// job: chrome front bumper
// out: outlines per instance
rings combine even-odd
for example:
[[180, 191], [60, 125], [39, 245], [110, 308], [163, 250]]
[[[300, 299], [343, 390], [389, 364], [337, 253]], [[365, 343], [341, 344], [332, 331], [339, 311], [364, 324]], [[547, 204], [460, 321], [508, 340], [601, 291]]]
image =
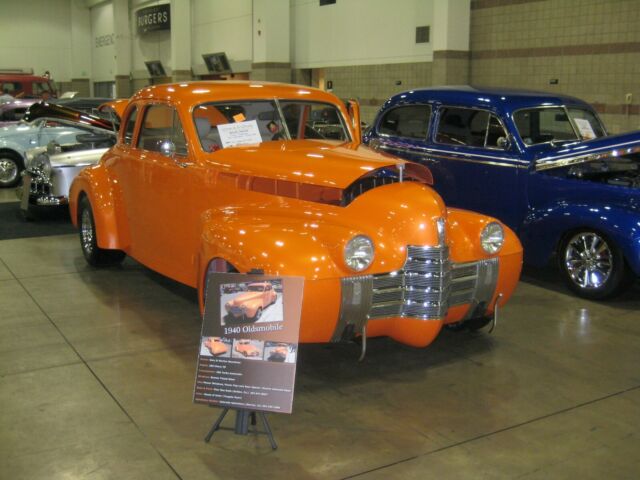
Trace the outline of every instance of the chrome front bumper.
[[51, 180], [40, 175], [35, 175], [28, 171], [23, 172], [23, 183], [17, 192], [18, 196], [21, 200], [21, 208], [26, 209], [28, 205], [47, 206], [59, 206], [68, 204], [68, 197], [65, 195], [56, 195], [55, 192], [56, 189]]
[[419, 319], [427, 321], [443, 319], [451, 306], [470, 304], [470, 307], [463, 320], [484, 315], [494, 294], [498, 278], [498, 259], [494, 258], [473, 262], [457, 264], [450, 262], [448, 247], [430, 247], [408, 246], [406, 263], [401, 270], [382, 274], [347, 277], [342, 279], [342, 295], [340, 315], [332, 340], [337, 341], [342, 340], [362, 331], [368, 320], [395, 317]]

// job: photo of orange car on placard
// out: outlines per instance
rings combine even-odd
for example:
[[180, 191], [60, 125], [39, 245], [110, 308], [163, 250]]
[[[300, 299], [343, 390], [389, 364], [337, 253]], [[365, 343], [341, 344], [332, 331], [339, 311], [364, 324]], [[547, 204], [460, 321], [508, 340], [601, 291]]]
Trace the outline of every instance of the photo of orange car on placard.
[[229, 343], [220, 337], [202, 337], [201, 352], [202, 355], [219, 357], [217, 356], [224, 356], [228, 357], [230, 352], [230, 343]]
[[243, 339], [234, 340], [234, 346], [233, 350], [232, 357], [237, 358], [248, 358], [260, 360], [262, 359], [262, 357], [264, 346], [264, 341]]
[[297, 344], [292, 344], [280, 342], [265, 342], [264, 353], [264, 359], [270, 362], [295, 363], [296, 358]]
[[[281, 296], [275, 290], [274, 281], [266, 281], [264, 282], [258, 282], [235, 284], [225, 284], [221, 286], [222, 299], [221, 303], [224, 307], [221, 312], [222, 317], [221, 321], [222, 325], [236, 321], [243, 321], [256, 322], [261, 319], [265, 310], [275, 304]], [[282, 303], [278, 302], [279, 312], [274, 311], [266, 321], [282, 321]], [[231, 297], [228, 292], [232, 292]]]

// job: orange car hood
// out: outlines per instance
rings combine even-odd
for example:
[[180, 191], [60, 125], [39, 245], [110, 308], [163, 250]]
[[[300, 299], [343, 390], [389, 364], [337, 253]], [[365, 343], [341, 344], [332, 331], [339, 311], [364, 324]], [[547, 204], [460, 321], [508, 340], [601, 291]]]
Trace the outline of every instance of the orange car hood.
[[231, 305], [235, 305], [239, 304], [256, 299], [260, 299], [264, 292], [255, 292], [251, 291], [253, 292], [248, 292], [240, 294], [235, 297], [229, 302]]
[[283, 142], [273, 141], [251, 146], [230, 147], [207, 155], [207, 161], [222, 167], [226, 171], [251, 176], [273, 178], [295, 182], [326, 186], [343, 189], [368, 172], [381, 168], [406, 163], [405, 161], [389, 155], [377, 153], [365, 146], [333, 141], [311, 140], [295, 140]]

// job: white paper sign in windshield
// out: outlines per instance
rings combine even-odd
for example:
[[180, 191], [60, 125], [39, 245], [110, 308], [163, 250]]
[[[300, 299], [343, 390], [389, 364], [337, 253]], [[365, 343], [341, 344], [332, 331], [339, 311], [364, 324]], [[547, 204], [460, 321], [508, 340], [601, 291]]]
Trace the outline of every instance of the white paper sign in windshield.
[[225, 148], [242, 145], [260, 144], [262, 140], [256, 120], [251, 120], [251, 121], [223, 124], [217, 126], [223, 148]]
[[595, 133], [589, 121], [585, 119], [578, 118], [574, 118], [575, 123], [578, 128], [580, 135], [583, 139], [588, 140], [596, 138]]

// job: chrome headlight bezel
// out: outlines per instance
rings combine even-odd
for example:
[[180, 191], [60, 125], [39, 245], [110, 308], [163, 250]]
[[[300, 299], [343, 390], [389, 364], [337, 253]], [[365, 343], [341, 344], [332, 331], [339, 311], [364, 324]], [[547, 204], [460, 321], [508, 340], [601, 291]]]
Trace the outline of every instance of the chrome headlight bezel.
[[345, 245], [343, 253], [343, 258], [346, 266], [350, 269], [356, 272], [361, 272], [367, 269], [373, 262], [375, 254], [375, 248], [372, 240], [366, 235], [359, 234], [350, 239]]
[[480, 241], [482, 249], [488, 254], [492, 255], [498, 253], [502, 248], [504, 244], [504, 229], [500, 223], [496, 222], [489, 222], [483, 229], [480, 236]]

